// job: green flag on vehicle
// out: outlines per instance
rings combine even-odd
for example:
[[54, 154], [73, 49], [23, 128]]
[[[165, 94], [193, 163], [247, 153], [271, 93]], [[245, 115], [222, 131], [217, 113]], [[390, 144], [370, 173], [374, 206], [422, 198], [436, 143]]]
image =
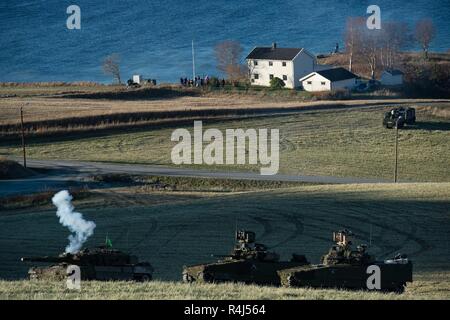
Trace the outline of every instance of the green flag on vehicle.
[[107, 235], [105, 241], [105, 246], [108, 248], [112, 248], [112, 242]]

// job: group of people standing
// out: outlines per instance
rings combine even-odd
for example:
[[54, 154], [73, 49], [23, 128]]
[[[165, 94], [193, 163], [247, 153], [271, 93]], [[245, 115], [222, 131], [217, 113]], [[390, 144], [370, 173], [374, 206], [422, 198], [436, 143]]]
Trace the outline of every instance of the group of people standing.
[[193, 79], [191, 78], [189, 79], [185, 77], [180, 78], [180, 81], [181, 85], [188, 87], [201, 87], [209, 84], [209, 78], [207, 75], [204, 77], [197, 76]]
[[[207, 86], [211, 84], [211, 78], [207, 75], [203, 77], [197, 76], [193, 79], [192, 78], [188, 79], [187, 77], [181, 77], [180, 79], [180, 83], [182, 86], [189, 87], [200, 87]], [[222, 79], [214, 82], [218, 82], [218, 86], [225, 86], [225, 79]]]

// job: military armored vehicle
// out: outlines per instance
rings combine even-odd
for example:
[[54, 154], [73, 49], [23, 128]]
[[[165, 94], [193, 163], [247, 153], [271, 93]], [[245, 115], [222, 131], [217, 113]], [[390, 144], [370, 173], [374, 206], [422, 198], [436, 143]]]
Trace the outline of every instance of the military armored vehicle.
[[392, 109], [384, 114], [383, 122], [383, 126], [390, 129], [396, 126], [400, 129], [404, 127], [405, 124], [410, 125], [414, 124], [416, 120], [415, 109], [410, 107], [406, 108], [401, 107]]
[[52, 263], [52, 265], [43, 267], [30, 267], [28, 274], [30, 279], [64, 280], [68, 277], [67, 270], [70, 265], [75, 265], [80, 267], [81, 275], [81, 280], [124, 280], [147, 281], [151, 280], [153, 271], [152, 266], [147, 262], [139, 262], [136, 256], [130, 255], [114, 249], [105, 247], [99, 247], [91, 249], [84, 249], [76, 253], [64, 253], [57, 256], [31, 257], [24, 257], [20, 259], [25, 262]]
[[308, 262], [304, 255], [293, 254], [290, 261], [279, 261], [279, 255], [274, 252], [270, 252], [266, 246], [255, 242], [255, 233], [251, 231], [245, 231], [241, 230], [236, 232], [236, 243], [234, 248], [230, 255], [220, 256], [218, 262], [186, 266], [183, 269], [182, 277], [184, 282], [206, 282], [210, 283], [227, 282], [236, 282], [272, 285], [280, 285], [280, 280], [276, 270], [306, 265]]
[[[362, 290], [377, 289], [383, 291], [403, 292], [407, 282], [412, 282], [412, 262], [404, 255], [398, 255], [394, 258], [389, 260], [378, 261], [372, 256], [367, 253], [365, 245], [360, 245], [353, 251], [351, 238], [353, 235], [349, 230], [344, 230], [333, 234], [333, 241], [337, 243], [332, 246], [328, 253], [321, 258], [321, 264], [302, 266], [278, 271], [282, 285], [289, 287], [312, 287], [358, 289]], [[379, 288], [373, 285], [371, 277], [374, 269], [378, 269], [380, 276]]]

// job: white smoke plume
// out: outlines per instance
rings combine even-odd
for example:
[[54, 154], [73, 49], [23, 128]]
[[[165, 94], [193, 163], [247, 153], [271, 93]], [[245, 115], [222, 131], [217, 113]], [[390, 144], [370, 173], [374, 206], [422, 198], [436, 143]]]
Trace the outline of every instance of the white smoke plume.
[[74, 208], [71, 203], [72, 197], [66, 189], [55, 194], [52, 199], [53, 204], [58, 208], [56, 214], [59, 218], [59, 222], [70, 230], [74, 234], [68, 235], [69, 243], [64, 251], [67, 253], [74, 253], [80, 250], [83, 244], [93, 233], [96, 226], [94, 222], [85, 220], [80, 212], [74, 212]]

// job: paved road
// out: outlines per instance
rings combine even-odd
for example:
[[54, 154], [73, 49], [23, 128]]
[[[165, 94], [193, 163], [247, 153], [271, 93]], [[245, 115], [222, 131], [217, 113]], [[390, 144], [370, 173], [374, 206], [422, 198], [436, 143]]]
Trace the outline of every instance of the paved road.
[[213, 171], [183, 168], [175, 168], [158, 166], [131, 164], [119, 164], [95, 162], [69, 161], [63, 160], [28, 160], [27, 163], [29, 168], [50, 170], [45, 174], [40, 174], [30, 178], [2, 181], [0, 181], [0, 195], [22, 194], [51, 189], [62, 188], [72, 186], [79, 186], [85, 184], [85, 178], [93, 174], [120, 173], [138, 175], [154, 175], [184, 177], [219, 178], [242, 180], [276, 181], [291, 182], [302, 182], [332, 184], [382, 183], [390, 181], [375, 179], [366, 179], [323, 176], [287, 175], [280, 174], [269, 176], [263, 176], [258, 173], [248, 172], [231, 172]]

